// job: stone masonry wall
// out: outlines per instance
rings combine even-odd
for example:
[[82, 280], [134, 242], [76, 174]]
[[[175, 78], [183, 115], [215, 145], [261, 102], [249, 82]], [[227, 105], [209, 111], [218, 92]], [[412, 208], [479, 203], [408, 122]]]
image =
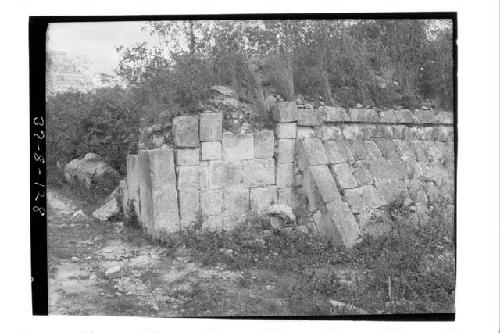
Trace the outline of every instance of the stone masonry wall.
[[197, 223], [208, 229], [231, 229], [251, 214], [259, 214], [272, 204], [285, 204], [291, 206], [300, 224], [306, 224], [340, 244], [351, 246], [357, 242], [362, 234], [384, 232], [386, 218], [383, 208], [400, 196], [406, 197], [412, 209], [411, 219], [418, 225], [427, 223], [436, 203], [446, 202], [448, 210], [444, 223], [453, 224], [454, 200], [454, 134], [453, 119], [450, 113], [431, 110], [404, 110], [346, 109], [338, 107], [300, 108], [293, 102], [280, 102], [271, 106], [271, 114], [276, 129], [255, 131], [251, 133], [231, 133], [222, 129], [223, 113], [207, 112], [194, 116], [181, 116], [174, 118], [171, 128], [173, 147], [165, 146], [151, 150], [140, 150], [138, 155], [128, 155], [126, 189], [129, 202], [128, 209], [134, 211], [145, 230], [153, 236], [160, 236], [162, 232], [173, 232]]

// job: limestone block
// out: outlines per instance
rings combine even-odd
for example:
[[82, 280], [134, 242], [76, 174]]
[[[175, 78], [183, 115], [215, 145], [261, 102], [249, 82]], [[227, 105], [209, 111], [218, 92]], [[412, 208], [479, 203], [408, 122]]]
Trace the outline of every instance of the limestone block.
[[377, 125], [370, 124], [366, 124], [362, 126], [361, 129], [363, 135], [363, 139], [366, 140], [373, 140], [373, 139], [378, 137], [377, 126]]
[[270, 158], [274, 156], [274, 134], [272, 130], [262, 130], [254, 133], [254, 152], [255, 158]]
[[396, 120], [400, 123], [413, 123], [418, 122], [417, 118], [416, 118], [411, 110], [406, 109], [402, 109], [400, 110], [396, 110], [395, 112]]
[[277, 203], [280, 205], [287, 205], [293, 208], [294, 208], [294, 197], [292, 188], [281, 188], [277, 190]]
[[362, 125], [354, 124], [350, 124], [352, 125], [344, 125], [342, 131], [343, 135], [346, 140], [362, 140], [364, 135], [363, 136]]
[[224, 193], [222, 189], [212, 189], [201, 192], [200, 198], [201, 204], [201, 211], [204, 216], [220, 215], [223, 211], [223, 206], [224, 200], [223, 193]]
[[350, 248], [360, 241], [360, 229], [351, 211], [346, 202], [341, 202], [339, 203], [331, 203], [327, 204], [325, 212], [322, 215], [323, 224], [331, 224], [333, 227], [326, 229], [332, 231], [327, 236], [339, 245], [342, 245], [348, 248]]
[[393, 159], [391, 160], [387, 160], [387, 161], [395, 172], [395, 177], [398, 179], [403, 179], [407, 178], [409, 174], [408, 170], [405, 165], [402, 161], [401, 159]]
[[207, 173], [209, 168], [198, 166], [178, 166], [177, 169], [178, 178], [178, 182], [177, 186], [179, 190], [202, 190], [208, 188], [208, 177]]
[[227, 133], [223, 133], [222, 144], [222, 151], [223, 159], [227, 161], [239, 160], [250, 159], [254, 159], [254, 138], [252, 134], [242, 134], [238, 135], [225, 132]]
[[372, 185], [367, 185], [360, 188], [361, 194], [365, 203], [366, 203], [368, 207], [372, 209], [376, 209], [386, 204], [386, 203], [380, 195], [377, 189]]
[[344, 144], [338, 141], [326, 141], [323, 145], [325, 150], [328, 161], [331, 164], [342, 163], [347, 161], [347, 157], [343, 153]]
[[377, 159], [382, 157], [382, 154], [378, 148], [374, 141], [364, 141], [361, 143], [363, 143], [366, 153], [367, 153], [366, 156], [367, 159]]
[[299, 126], [319, 126], [322, 124], [320, 112], [318, 109], [298, 109], [297, 112], [297, 121]]
[[346, 141], [346, 146], [347, 144], [352, 152], [354, 160], [363, 160], [367, 159], [368, 153], [365, 146], [362, 141], [358, 140], [349, 140], [351, 141]]
[[368, 208], [364, 201], [362, 197], [362, 191], [358, 188], [354, 188], [356, 189], [349, 189], [344, 192], [345, 194], [346, 199], [353, 213], [360, 213], [364, 212], [368, 210]]
[[282, 139], [295, 139], [297, 136], [297, 124], [295, 123], [277, 123], [275, 129], [275, 133], [277, 138]]
[[446, 142], [450, 141], [453, 142], [454, 138], [454, 128], [452, 127], [444, 127], [440, 126], [435, 128], [435, 132], [434, 136], [435, 140]]
[[270, 206], [276, 204], [278, 200], [277, 199], [277, 190], [276, 186], [269, 186], [271, 187], [266, 187], [250, 188], [250, 208], [252, 212], [260, 214]]
[[154, 234], [162, 232], [175, 232], [179, 230], [179, 222], [178, 199], [176, 185], [176, 179], [174, 159], [174, 152], [172, 148], [162, 148], [148, 151], [150, 166], [150, 174], [152, 194], [152, 201], [154, 221]]
[[389, 123], [395, 123], [397, 122], [397, 118], [395, 112], [395, 110], [387, 110], [383, 111], [380, 111], [379, 117], [380, 115], [380, 122]]
[[218, 231], [222, 229], [224, 217], [219, 215], [215, 215], [213, 216], [204, 216], [203, 219], [203, 223], [202, 228], [206, 230], [213, 231]]
[[176, 165], [181, 166], [191, 166], [198, 165], [199, 163], [199, 150], [200, 149], [197, 148], [193, 149], [176, 149], [175, 153], [176, 157]]
[[188, 190], [185, 191], [181, 190], [179, 192], [179, 201], [180, 215], [181, 219], [195, 219], [200, 213], [200, 196], [198, 191]]
[[294, 162], [295, 156], [295, 140], [293, 139], [279, 139], [278, 141], [277, 152], [277, 164], [285, 164]]
[[413, 150], [415, 153], [415, 155], [417, 162], [423, 162], [427, 161], [427, 154], [425, 150], [425, 148], [421, 141], [415, 140], [413, 140], [409, 142], [412, 146]]
[[218, 141], [222, 140], [222, 120], [223, 116], [222, 113], [201, 113], [200, 116], [200, 130], [199, 128], [200, 141], [205, 141], [209, 142]]
[[415, 204], [419, 205], [423, 204], [427, 204], [427, 196], [420, 180], [416, 179], [411, 179], [407, 184], [407, 191], [410, 197], [413, 201]]
[[403, 125], [392, 125], [391, 128], [391, 138], [396, 139], [401, 139], [401, 140], [405, 138], [405, 133], [407, 126]]
[[224, 216], [239, 216], [247, 214], [249, 211], [249, 188], [244, 188], [235, 187], [229, 188], [224, 189], [224, 205], [225, 209]]
[[424, 110], [418, 109], [416, 110], [415, 111], [415, 115], [419, 123], [435, 123], [437, 119], [436, 118], [436, 114], [434, 111], [430, 110]]
[[352, 173], [351, 169], [347, 163], [342, 163], [338, 164], [331, 165], [331, 169], [337, 183], [342, 189], [348, 189], [357, 187], [358, 185]]
[[297, 144], [298, 148], [297, 158], [298, 166], [301, 170], [305, 170], [308, 166], [321, 165], [325, 165], [329, 163], [328, 157], [322, 143], [320, 139], [316, 138], [309, 138], [307, 139], [299, 140]]
[[417, 130], [417, 139], [420, 140], [433, 140], [434, 134], [434, 128], [430, 127], [417, 127], [416, 132]]
[[323, 110], [323, 120], [326, 122], [339, 122], [348, 121], [350, 120], [348, 115], [344, 109], [340, 107], [325, 106]]
[[288, 188], [293, 186], [294, 184], [294, 174], [295, 168], [294, 163], [289, 163], [287, 164], [277, 164], [276, 169], [276, 183], [278, 188]]
[[349, 109], [349, 116], [351, 121], [364, 122], [378, 122], [379, 120], [379, 116], [375, 109]]
[[393, 140], [389, 139], [377, 139], [376, 142], [377, 146], [379, 149], [383, 157], [387, 159], [399, 159], [400, 157], [397, 151], [397, 147]]
[[280, 102], [271, 106], [272, 119], [277, 122], [293, 122], [297, 120], [297, 107], [295, 102]]
[[130, 200], [138, 202], [139, 200], [139, 190], [138, 175], [139, 177], [138, 170], [138, 155], [127, 155], [127, 176], [126, 180], [127, 186], [127, 190]]
[[321, 165], [323, 166], [311, 166], [305, 171], [303, 181], [303, 189], [309, 201], [309, 207], [312, 212], [327, 203], [340, 201], [340, 194], [333, 178], [327, 166]]
[[260, 159], [246, 160], [242, 161], [243, 177], [243, 187], [256, 187], [275, 184], [275, 164], [273, 158], [269, 158], [265, 159]]
[[366, 185], [373, 184], [373, 178], [367, 168], [362, 161], [358, 161], [356, 162], [355, 162], [352, 168], [352, 172], [355, 179], [358, 185], [361, 186]]
[[414, 140], [419, 139], [419, 134], [417, 128], [418, 127], [414, 127], [410, 126], [405, 128], [404, 137], [405, 140]]
[[210, 161], [209, 163], [208, 172], [209, 186], [211, 189], [216, 188], [222, 188], [238, 186], [243, 183], [242, 166], [241, 161]]
[[146, 150], [139, 150], [138, 155], [138, 180], [140, 208], [140, 212], [139, 221], [142, 226], [148, 231], [153, 229], [154, 218], [153, 211], [151, 180], [150, 171], [149, 172], [150, 166], [149, 155]]
[[396, 143], [397, 150], [402, 160], [407, 161], [405, 160], [412, 159], [416, 159], [415, 153], [410, 145], [410, 143], [403, 140], [394, 140], [395, 145]]
[[388, 204], [392, 202], [396, 199], [401, 195], [406, 192], [406, 187], [405, 187], [403, 182], [399, 181], [389, 181], [385, 182], [379, 183], [376, 185], [377, 189], [384, 201]]
[[395, 172], [392, 167], [388, 160], [382, 159], [378, 159], [376, 160], [371, 160], [367, 161], [368, 168], [375, 182], [377, 183], [395, 179]]
[[199, 147], [198, 126], [198, 118], [195, 116], [178, 116], [173, 119], [173, 125], [172, 130], [174, 143], [176, 147], [183, 147], [187, 148], [192, 147], [194, 148]]
[[342, 131], [340, 127], [336, 126], [321, 126], [315, 131], [316, 135], [321, 141], [334, 140], [342, 140], [343, 138]]
[[452, 112], [440, 111], [441, 112], [437, 112], [436, 118], [439, 123], [448, 124], [452, 124], [454, 123], [453, 114]]
[[316, 136], [316, 134], [313, 128], [309, 127], [299, 126], [297, 128], [297, 139], [299, 139], [312, 138]]
[[202, 156], [202, 160], [220, 160], [222, 159], [222, 155], [221, 142], [215, 141], [213, 142], [202, 142], [201, 145]]

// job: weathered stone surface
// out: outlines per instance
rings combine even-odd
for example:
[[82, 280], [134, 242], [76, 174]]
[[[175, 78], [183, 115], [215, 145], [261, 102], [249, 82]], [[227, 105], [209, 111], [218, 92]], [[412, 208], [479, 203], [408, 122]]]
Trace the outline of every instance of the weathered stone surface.
[[362, 191], [360, 189], [356, 188], [357, 189], [349, 189], [344, 192], [345, 194], [346, 199], [353, 213], [361, 213], [367, 210], [367, 206], [364, 201], [361, 195]]
[[412, 147], [411, 147], [409, 142], [402, 140], [394, 140], [395, 143], [397, 147], [397, 150], [402, 160], [405, 161], [411, 159], [416, 159], [415, 153], [413, 151]]
[[357, 187], [358, 185], [353, 175], [352, 174], [351, 169], [347, 163], [342, 163], [338, 164], [335, 164], [331, 166], [332, 173], [333, 173], [337, 182], [342, 189], [348, 189]]
[[411, 126], [405, 128], [404, 137], [405, 140], [414, 140], [419, 139], [419, 135], [417, 129], [417, 127], [413, 127]]
[[322, 216], [323, 224], [331, 224], [332, 226], [326, 229], [331, 232], [326, 235], [339, 245], [342, 245], [348, 248], [350, 248], [360, 241], [359, 237], [360, 235], [360, 230], [358, 225], [348, 206], [345, 202], [338, 203], [328, 203]]
[[110, 218], [117, 215], [121, 212], [121, 206], [118, 199], [116, 197], [112, 196], [106, 200], [106, 203], [92, 213], [93, 216], [97, 219], [101, 221], [106, 221]]
[[400, 157], [397, 151], [397, 147], [393, 140], [389, 139], [378, 139], [377, 138], [376, 143], [383, 157], [387, 159], [399, 159]]
[[130, 204], [129, 206], [130, 201], [127, 186], [127, 184], [125, 180], [121, 180], [120, 183], [119, 187], [121, 195], [121, 201], [120, 205], [122, 214], [123, 212], [124, 217], [128, 218], [129, 217], [130, 209]]
[[238, 186], [243, 183], [242, 166], [241, 161], [210, 161], [208, 169], [209, 183], [209, 188], [224, 188], [229, 187]]
[[154, 221], [154, 235], [159, 232], [174, 232], [179, 230], [179, 215], [177, 199], [176, 179], [173, 148], [162, 148], [148, 151], [149, 159], [152, 195], [152, 201]]
[[200, 116], [200, 125], [199, 133], [201, 141], [210, 141], [210, 142], [222, 140], [222, 120], [223, 116], [222, 113], [201, 113]]
[[346, 141], [346, 145], [348, 145], [352, 153], [354, 160], [363, 160], [367, 159], [368, 153], [365, 146], [362, 141], [358, 140], [353, 140], [349, 141]]
[[410, 197], [416, 205], [423, 205], [427, 204], [427, 196], [421, 182], [417, 179], [411, 179], [407, 184], [407, 191]]
[[437, 120], [439, 123], [448, 124], [453, 124], [454, 121], [452, 112], [448, 112], [443, 111], [439, 112], [438, 112], [436, 116]]
[[342, 131], [340, 127], [336, 126], [320, 126], [316, 131], [316, 135], [319, 139], [323, 141], [332, 140], [342, 140], [343, 138]]
[[434, 136], [435, 140], [441, 141], [445, 142], [454, 140], [454, 128], [452, 127], [437, 127], [436, 129], [435, 127], [435, 132]]
[[396, 110], [395, 112], [396, 120], [400, 123], [413, 123], [418, 122], [417, 118], [416, 118], [411, 110], [406, 109], [402, 109], [400, 110]]
[[379, 113], [380, 118], [380, 122], [389, 123], [395, 123], [397, 122], [397, 118], [395, 112], [395, 110], [388, 110], [384, 111], [380, 111], [380, 115]]
[[375, 187], [371, 185], [367, 185], [360, 188], [361, 194], [365, 202], [369, 208], [374, 209], [378, 208], [381, 206], [386, 204], [386, 203], [380, 195], [376, 188]]
[[294, 197], [293, 191], [292, 188], [279, 188], [277, 192], [277, 203], [281, 205], [287, 205], [293, 208], [295, 206]]
[[222, 146], [222, 151], [223, 159], [227, 161], [237, 160], [252, 159], [254, 158], [254, 138], [252, 134], [246, 134], [238, 135], [225, 132], [227, 133], [223, 133]]
[[198, 126], [198, 118], [195, 116], [178, 116], [173, 119], [173, 126], [172, 128], [174, 144], [178, 147], [192, 147], [194, 148], [199, 147]]
[[224, 96], [231, 97], [235, 98], [237, 95], [235, 91], [232, 88], [220, 85], [215, 85], [211, 87], [211, 90], [216, 92]]
[[383, 159], [378, 159], [376, 160], [369, 160], [367, 163], [370, 172], [375, 182], [381, 182], [396, 179], [395, 172], [391, 165], [387, 160]]
[[275, 184], [275, 164], [273, 158], [269, 158], [265, 159], [260, 159], [246, 160], [242, 161], [243, 175], [243, 187], [257, 187], [267, 185]]
[[276, 184], [278, 188], [288, 188], [293, 186], [294, 184], [294, 163], [288, 163], [286, 164], [278, 164], [276, 167]]
[[250, 188], [250, 207], [251, 211], [260, 214], [273, 205], [277, 203], [277, 190], [276, 186], [272, 186], [268, 187]]
[[152, 192], [152, 188], [150, 172], [150, 163], [148, 151], [144, 150], [139, 150], [138, 155], [138, 181], [140, 200], [140, 212], [139, 221], [142, 226], [148, 231], [153, 229], [154, 218], [153, 211]]
[[366, 185], [373, 184], [373, 178], [364, 163], [360, 161], [356, 161], [358, 162], [355, 162], [352, 168], [352, 172], [355, 179], [358, 185], [361, 186]]
[[298, 147], [297, 160], [298, 166], [301, 170], [305, 170], [309, 166], [320, 165], [324, 165], [328, 164], [328, 157], [322, 143], [320, 139], [316, 138], [310, 138], [306, 139], [300, 140], [297, 143]]
[[254, 152], [255, 158], [270, 158], [274, 156], [274, 134], [272, 130], [262, 130], [254, 133]]
[[394, 159], [390, 160], [387, 160], [387, 161], [395, 172], [395, 177], [398, 179], [404, 179], [408, 177], [408, 171], [405, 165], [402, 161], [401, 159]]
[[417, 139], [420, 140], [433, 140], [434, 132], [434, 128], [430, 127], [417, 127]]
[[293, 122], [297, 120], [297, 107], [295, 102], [280, 102], [271, 106], [272, 119], [277, 122]]
[[340, 107], [325, 106], [323, 110], [323, 120], [326, 122], [337, 122], [348, 121], [350, 120], [348, 115], [344, 109]]
[[410, 141], [410, 143], [412, 146], [413, 150], [415, 153], [416, 161], [419, 162], [423, 162], [427, 161], [427, 153], [426, 153], [424, 145], [419, 141], [417, 140], [413, 140], [415, 141]]
[[379, 118], [378, 114], [376, 110], [370, 109], [350, 109], [348, 110], [349, 116], [351, 121], [366, 122], [378, 122]]
[[297, 117], [298, 125], [301, 126], [320, 126], [322, 123], [320, 113], [321, 112], [317, 109], [298, 109], [297, 112]]
[[87, 188], [91, 188], [93, 185], [98, 183], [102, 180], [108, 182], [112, 181], [114, 178], [118, 184], [118, 175], [117, 171], [106, 163], [103, 158], [96, 154], [92, 153], [88, 153], [83, 159], [74, 159], [67, 164], [64, 169], [64, 176], [66, 181], [78, 184], [83, 185]]
[[362, 140], [364, 136], [362, 129], [363, 125], [351, 124], [349, 125], [344, 125], [342, 131], [343, 135], [346, 140]]
[[199, 166], [177, 166], [178, 182], [178, 189], [183, 190], [202, 190], [208, 188], [208, 168]]
[[221, 142], [216, 141], [218, 142], [203, 142], [201, 143], [202, 155], [202, 160], [218, 160], [222, 159], [222, 155]]
[[294, 162], [295, 156], [295, 140], [293, 139], [279, 139], [278, 141], [277, 154], [277, 164], [285, 164]]
[[200, 206], [200, 196], [198, 191], [186, 190], [188, 191], [179, 190], [179, 201], [180, 215], [181, 219], [194, 219], [201, 214]]
[[297, 136], [297, 124], [295, 123], [277, 123], [275, 129], [276, 137], [280, 139], [295, 139]]
[[370, 141], [363, 141], [363, 144], [365, 148], [366, 154], [367, 152], [366, 157], [368, 159], [377, 159], [382, 157], [382, 154], [375, 143], [376, 142]]
[[224, 193], [222, 189], [211, 189], [213, 190], [208, 190], [201, 192], [200, 200], [201, 202], [201, 210], [203, 215], [207, 216], [218, 215], [222, 214], [223, 210], [223, 195]]
[[326, 154], [326, 155], [330, 164], [342, 163], [347, 161], [347, 158], [344, 153], [345, 148], [344, 147], [343, 143], [336, 141], [327, 141], [323, 144]]
[[247, 214], [249, 211], [249, 188], [242, 188], [234, 187], [232, 188], [226, 188], [224, 191], [224, 205], [225, 209], [224, 216], [239, 216]]
[[298, 126], [297, 129], [297, 139], [312, 138], [316, 136], [316, 134], [313, 128], [309, 127]]
[[246, 217], [241, 215], [228, 215], [223, 217], [222, 224], [222, 230], [230, 231], [245, 221]]
[[378, 136], [377, 129], [377, 125], [369, 124], [365, 124], [365, 125], [361, 127], [361, 130], [363, 135], [363, 139], [366, 140], [372, 140]]
[[266, 215], [277, 216], [284, 220], [286, 222], [295, 222], [296, 218], [292, 211], [291, 207], [287, 205], [283, 205], [275, 204], [270, 206], [265, 210]]
[[[138, 155], [127, 155], [127, 189], [128, 195], [130, 200], [138, 202], [139, 200], [139, 181], [138, 176], [139, 178], [138, 169]], [[137, 215], [140, 212], [136, 212]]]
[[392, 125], [391, 127], [390, 125], [390, 130], [391, 136], [386, 136], [389, 138], [397, 139], [401, 139], [401, 140], [405, 138], [405, 133], [407, 126], [403, 125]]
[[329, 202], [335, 202], [340, 201], [340, 194], [333, 178], [327, 166], [311, 166], [305, 171], [303, 181], [303, 188], [304, 192], [308, 198], [309, 204], [309, 208], [312, 212]]
[[436, 115], [434, 111], [430, 110], [424, 110], [419, 109], [415, 110], [415, 115], [419, 123], [432, 123], [436, 122]]
[[377, 184], [377, 189], [381, 196], [384, 200], [388, 204], [392, 202], [396, 199], [406, 191], [406, 187], [404, 185], [401, 181], [389, 181]]
[[176, 157], [176, 165], [181, 166], [189, 166], [198, 165], [199, 163], [199, 150], [200, 149], [197, 148], [193, 149], [176, 149], [175, 153]]

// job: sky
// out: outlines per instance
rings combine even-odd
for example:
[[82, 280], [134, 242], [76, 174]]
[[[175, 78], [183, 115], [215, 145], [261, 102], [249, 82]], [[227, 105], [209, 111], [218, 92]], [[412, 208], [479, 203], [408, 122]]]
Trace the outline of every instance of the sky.
[[67, 53], [70, 57], [85, 56], [89, 58], [91, 62], [89, 70], [93, 73], [112, 73], [117, 66], [119, 61], [119, 56], [116, 51], [116, 47], [121, 45], [126, 46], [130, 46], [138, 42], [145, 41], [153, 41], [148, 33], [139, 29], [146, 23], [143, 21], [125, 21], [121, 22], [93, 22], [71, 23], [54, 23], [49, 25], [47, 36], [47, 49], [50, 51], [61, 51]]

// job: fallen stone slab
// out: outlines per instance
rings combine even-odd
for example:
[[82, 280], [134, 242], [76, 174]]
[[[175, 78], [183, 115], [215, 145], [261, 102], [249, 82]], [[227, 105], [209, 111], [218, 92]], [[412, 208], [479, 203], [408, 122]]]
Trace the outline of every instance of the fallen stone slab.
[[108, 219], [121, 213], [121, 198], [120, 189], [119, 187], [113, 191], [108, 197], [103, 205], [92, 213], [94, 217], [101, 221], [107, 221]]
[[285, 221], [289, 221], [294, 222], [296, 221], [296, 218], [292, 211], [291, 207], [287, 205], [272, 205], [264, 212], [268, 215], [274, 216], [278, 216]]

